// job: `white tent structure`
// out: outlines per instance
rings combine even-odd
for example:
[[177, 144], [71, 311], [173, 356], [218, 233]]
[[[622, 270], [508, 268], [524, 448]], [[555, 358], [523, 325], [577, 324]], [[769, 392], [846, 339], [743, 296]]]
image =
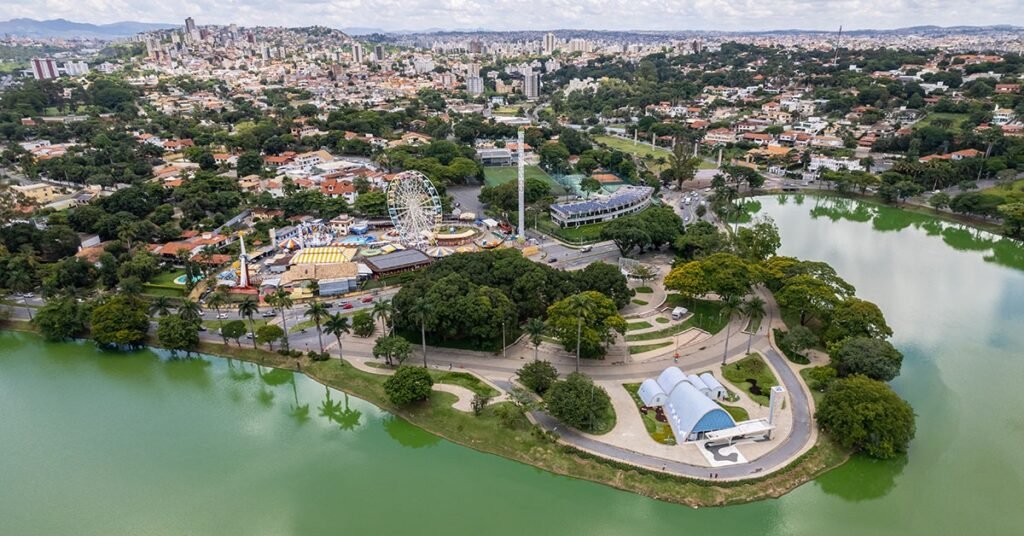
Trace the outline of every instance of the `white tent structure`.
[[716, 400], [725, 399], [727, 396], [727, 392], [723, 385], [710, 373], [706, 372], [698, 376], [708, 389], [707, 396]]
[[638, 395], [645, 406], [652, 407], [663, 406], [667, 399], [667, 395], [662, 389], [655, 379], [646, 379], [641, 385], [638, 391]]
[[695, 374], [688, 374], [687, 377], [688, 382], [695, 387], [699, 391], [706, 396], [708, 396], [709, 390], [702, 380]]

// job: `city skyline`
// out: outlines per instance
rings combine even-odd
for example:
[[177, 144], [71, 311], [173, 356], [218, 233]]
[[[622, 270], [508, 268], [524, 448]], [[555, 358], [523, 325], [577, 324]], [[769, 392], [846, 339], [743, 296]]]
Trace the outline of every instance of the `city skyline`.
[[[63, 0], [32, 0], [0, 7], [0, 19], [28, 18], [43, 19], [61, 18], [97, 24], [129, 21], [181, 24], [185, 17], [193, 17], [198, 25], [235, 23], [246, 26], [299, 26], [322, 25], [340, 29], [351, 28], [381, 29], [385, 31], [482, 30], [498, 31], [571, 29], [637, 31], [701, 30], [708, 31], [833, 30], [841, 25], [846, 29], [890, 29], [926, 25], [946, 26], [969, 25], [1024, 24], [1024, 18], [1014, 0], [985, 0], [969, 3], [952, 0], [847, 0], [839, 1], [791, 0], [769, 3], [752, 0], [701, 0], [661, 3], [645, 0], [586, 0], [570, 3], [559, 0], [538, 0], [527, 10], [515, 10], [520, 5], [509, 0], [447, 0], [441, 3], [421, 1], [371, 0], [356, 2], [329, 2], [318, 0], [291, 0], [283, 10], [280, 3], [197, 0], [186, 5], [153, 5], [136, 0], [93, 0], [85, 10], [80, 3]], [[536, 11], [547, 14], [542, 20], [536, 20]]]

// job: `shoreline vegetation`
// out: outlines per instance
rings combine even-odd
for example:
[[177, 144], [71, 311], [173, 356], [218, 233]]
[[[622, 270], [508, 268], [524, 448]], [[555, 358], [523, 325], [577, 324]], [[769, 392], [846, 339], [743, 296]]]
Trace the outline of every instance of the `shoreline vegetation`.
[[[259, 349], [239, 348], [221, 344], [202, 342], [194, 353], [239, 360], [302, 373], [314, 381], [357, 397], [393, 414], [430, 433], [462, 446], [539, 468], [560, 475], [589, 481], [663, 501], [698, 507], [735, 505], [781, 496], [841, 465], [850, 458], [850, 453], [837, 445], [825, 434], [819, 434], [816, 443], [808, 450], [783, 468], [755, 478], [740, 480], [709, 481], [679, 476], [604, 458], [578, 448], [556, 442], [550, 435], [542, 433], [524, 418], [508, 423], [499, 407], [510, 402], [499, 402], [488, 405], [479, 417], [451, 408], [456, 398], [450, 393], [432, 391], [430, 399], [422, 403], [399, 407], [390, 403], [383, 387], [386, 376], [365, 372], [335, 360], [316, 362], [303, 358], [299, 360]], [[39, 334], [28, 321], [0, 320], [0, 329]], [[155, 349], [160, 347], [153, 335], [146, 343]]]
[[997, 236], [1013, 240], [1018, 240], [1017, 238], [1007, 235], [999, 222], [967, 214], [963, 214], [942, 210], [937, 210], [912, 203], [894, 204], [889, 204], [876, 196], [851, 192], [840, 192], [833, 189], [814, 189], [809, 188], [796, 191], [786, 191], [778, 189], [769, 189], [757, 190], [740, 194], [742, 198], [755, 198], [763, 196], [782, 195], [791, 197], [801, 195], [841, 198], [868, 204], [879, 207], [898, 209], [910, 213], [928, 216], [950, 223], [969, 226], [981, 231], [991, 233]]

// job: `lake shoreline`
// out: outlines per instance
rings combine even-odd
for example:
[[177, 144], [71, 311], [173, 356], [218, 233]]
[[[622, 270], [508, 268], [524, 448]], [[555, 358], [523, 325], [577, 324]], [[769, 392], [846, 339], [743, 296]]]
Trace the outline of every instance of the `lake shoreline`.
[[[763, 476], [743, 480], [713, 481], [694, 479], [665, 473], [612, 460], [560, 443], [534, 432], [533, 428], [525, 423], [513, 430], [505, 426], [495, 414], [492, 403], [479, 418], [452, 408], [453, 395], [435, 391], [427, 403], [401, 408], [391, 405], [383, 391], [384, 376], [360, 371], [335, 359], [322, 362], [299, 360], [262, 350], [214, 343], [201, 343], [194, 353], [247, 362], [302, 373], [315, 382], [347, 393], [401, 418], [427, 432], [458, 445], [535, 467], [555, 474], [593, 482], [658, 500], [695, 507], [726, 506], [749, 503], [781, 496], [845, 463], [851, 456], [831, 442], [825, 434], [819, 434], [817, 442], [806, 452], [784, 467]], [[39, 335], [30, 322], [13, 320], [0, 321], [0, 329]], [[161, 348], [152, 336], [147, 347]]]

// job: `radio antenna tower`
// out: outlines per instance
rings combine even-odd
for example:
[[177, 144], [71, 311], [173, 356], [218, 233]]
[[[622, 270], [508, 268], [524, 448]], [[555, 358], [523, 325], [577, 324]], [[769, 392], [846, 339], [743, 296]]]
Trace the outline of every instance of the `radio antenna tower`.
[[838, 68], [838, 57], [839, 49], [841, 41], [842, 33], [842, 25], [840, 25], [838, 34], [834, 49], [834, 59], [833, 66]]

